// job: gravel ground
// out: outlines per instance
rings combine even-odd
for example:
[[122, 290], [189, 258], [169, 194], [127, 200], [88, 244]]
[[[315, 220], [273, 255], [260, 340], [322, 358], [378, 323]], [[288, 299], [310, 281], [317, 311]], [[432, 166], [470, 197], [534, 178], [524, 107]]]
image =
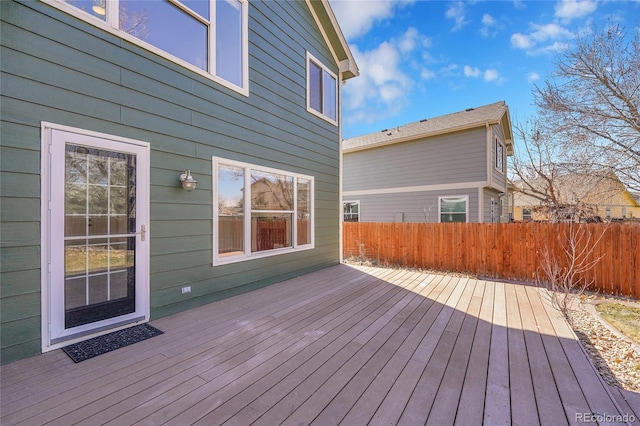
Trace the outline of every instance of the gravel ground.
[[[572, 325], [575, 332], [586, 351], [590, 356], [594, 364], [607, 384], [640, 393], [640, 351], [629, 342], [616, 335], [606, 327], [592, 314], [587, 311], [583, 305], [571, 311]], [[585, 299], [585, 303], [590, 302]]]

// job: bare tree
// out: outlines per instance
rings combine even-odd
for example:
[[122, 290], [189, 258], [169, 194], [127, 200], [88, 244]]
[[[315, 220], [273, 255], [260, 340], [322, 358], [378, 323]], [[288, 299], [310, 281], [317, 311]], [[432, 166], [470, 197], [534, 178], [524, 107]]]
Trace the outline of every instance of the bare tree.
[[559, 57], [553, 77], [541, 86], [537, 86], [534, 94], [540, 121], [544, 122], [546, 128], [553, 129], [555, 142], [565, 146], [572, 153], [566, 164], [576, 167], [589, 162], [595, 170], [614, 171], [631, 188], [640, 191], [640, 30], [631, 35], [617, 25], [612, 25], [601, 31], [594, 30], [578, 33], [574, 47], [566, 51]]
[[571, 144], [565, 144], [545, 122], [539, 119], [523, 123], [518, 121], [514, 122], [514, 134], [521, 142], [520, 147], [511, 159], [510, 177], [514, 185], [514, 205], [528, 206], [551, 222], [577, 222], [595, 215], [595, 208], [582, 200], [599, 185], [602, 180], [611, 178], [612, 174], [602, 173], [589, 161], [575, 162], [576, 155]]
[[542, 247], [540, 254], [541, 258], [541, 283], [549, 290], [553, 306], [560, 311], [568, 321], [572, 321], [571, 311], [574, 300], [585, 292], [594, 282], [594, 278], [588, 278], [590, 272], [596, 267], [604, 255], [596, 255], [594, 248], [603, 237], [608, 229], [608, 225], [601, 225], [588, 227], [571, 222], [567, 225], [564, 225], [563, 229], [555, 235], [556, 241], [550, 241]]

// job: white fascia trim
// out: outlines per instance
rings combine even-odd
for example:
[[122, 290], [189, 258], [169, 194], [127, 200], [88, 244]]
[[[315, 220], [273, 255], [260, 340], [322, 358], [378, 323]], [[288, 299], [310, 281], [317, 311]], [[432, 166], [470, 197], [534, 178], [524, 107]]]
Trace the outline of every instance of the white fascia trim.
[[351, 71], [356, 77], [360, 74], [357, 65], [347, 42], [341, 30], [334, 13], [327, 0], [321, 0], [321, 2], [326, 11], [347, 56], [347, 58], [341, 61], [339, 60], [334, 47], [331, 43], [325, 29], [316, 13], [314, 8], [311, 3], [313, 0], [305, 0], [312, 16], [319, 28], [325, 42], [328, 47], [335, 62], [338, 65], [341, 76], [340, 80], [345, 81], [342, 77], [342, 72]]
[[465, 182], [450, 184], [426, 185], [403, 187], [384, 188], [378, 189], [365, 190], [343, 191], [343, 197], [354, 197], [368, 195], [377, 195], [399, 193], [421, 192], [453, 190], [477, 188], [483, 188], [487, 182], [484, 181], [477, 181], [473, 182]]

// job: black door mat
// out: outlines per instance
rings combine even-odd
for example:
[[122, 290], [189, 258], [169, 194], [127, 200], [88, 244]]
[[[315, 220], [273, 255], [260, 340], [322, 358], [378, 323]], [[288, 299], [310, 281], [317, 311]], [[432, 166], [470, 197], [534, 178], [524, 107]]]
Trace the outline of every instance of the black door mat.
[[83, 361], [108, 352], [157, 336], [163, 334], [162, 331], [148, 324], [141, 324], [93, 338], [64, 347], [61, 349], [76, 363]]

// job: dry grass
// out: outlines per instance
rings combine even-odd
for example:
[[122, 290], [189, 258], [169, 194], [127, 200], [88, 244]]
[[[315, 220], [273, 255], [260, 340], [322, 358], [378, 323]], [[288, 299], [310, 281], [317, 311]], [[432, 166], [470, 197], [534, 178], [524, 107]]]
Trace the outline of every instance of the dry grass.
[[617, 303], [602, 303], [597, 305], [597, 310], [604, 319], [619, 330], [625, 335], [640, 345], [640, 308], [630, 306]]

